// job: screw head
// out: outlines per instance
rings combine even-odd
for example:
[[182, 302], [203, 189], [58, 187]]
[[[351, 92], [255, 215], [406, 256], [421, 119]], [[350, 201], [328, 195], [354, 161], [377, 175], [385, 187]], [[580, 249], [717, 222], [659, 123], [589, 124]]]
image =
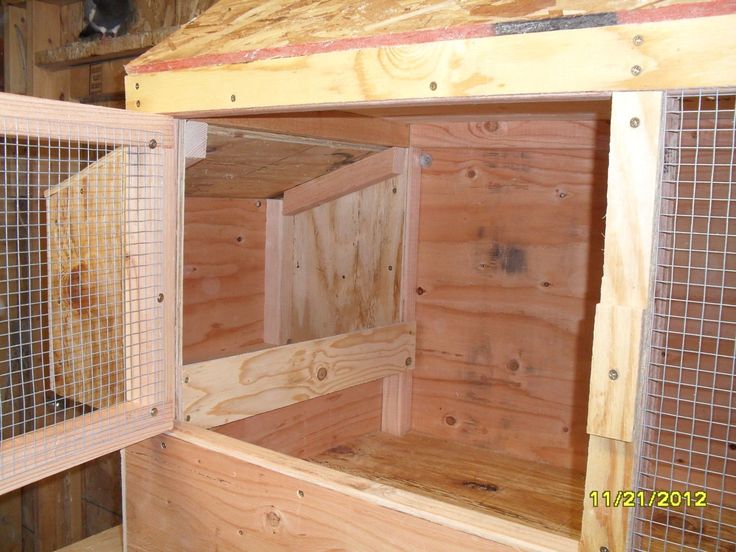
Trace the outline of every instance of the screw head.
[[140, 87], [139, 83], [135, 83], [135, 88], [136, 90], [140, 88]]
[[140, 107], [141, 103], [140, 100], [136, 100], [136, 104], [135, 102], [136, 107]]
[[157, 297], [157, 302], [162, 303], [164, 300], [164, 295], [163, 293], [159, 293]]
[[421, 154], [419, 159], [419, 163], [422, 168], [427, 168], [431, 167], [433, 160], [432, 156], [428, 154], [424, 153], [422, 154]]
[[435, 81], [431, 81], [429, 85], [430, 90], [435, 91], [437, 88], [437, 84]]
[[413, 361], [412, 362], [412, 357], [407, 357], [405, 360], [405, 365], [407, 366], [411, 366]]
[[608, 376], [610, 380], [616, 380], [619, 378], [619, 374], [617, 370], [613, 369], [612, 369], [610, 370], [609, 371]]
[[185, 419], [188, 423], [191, 419], [191, 415], [186, 415]]
[[262, 202], [259, 200], [255, 202], [255, 206], [258, 208], [260, 208], [262, 206]]
[[642, 35], [641, 35], [638, 34], [633, 37], [633, 43], [635, 46], [639, 46], [644, 43], [644, 39]]
[[609, 551], [608, 547], [604, 546], [602, 546], [599, 548], [599, 552], [609, 552]]
[[153, 418], [154, 417], [158, 415], [158, 408], [156, 407], [152, 407], [150, 410], [150, 414]]
[[640, 120], [638, 117], [634, 117], [630, 119], [630, 126], [633, 128], [638, 128], [640, 125]]
[[634, 76], [639, 76], [642, 72], [642, 67], [638, 65], [635, 65], [631, 67], [631, 74]]
[[231, 102], [235, 102], [236, 101], [236, 97], [233, 93], [230, 98]]
[[185, 376], [183, 380], [184, 384], [189, 383], [190, 379], [190, 377], [189, 376]]
[[317, 372], [317, 380], [322, 381], [326, 379], [328, 372], [326, 368], [324, 367], [320, 367]]
[[151, 139], [148, 145], [150, 149], [155, 149], [157, 146], [158, 145], [156, 140], [155, 139]]
[[166, 443], [162, 441], [161, 443], [160, 441], [160, 446], [162, 449], [166, 449], [167, 447]]

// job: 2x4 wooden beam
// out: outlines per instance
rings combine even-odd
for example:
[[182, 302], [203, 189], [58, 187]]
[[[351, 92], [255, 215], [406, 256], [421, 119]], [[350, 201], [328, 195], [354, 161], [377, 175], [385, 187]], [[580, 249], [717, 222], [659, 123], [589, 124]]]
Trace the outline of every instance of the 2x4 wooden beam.
[[183, 368], [183, 409], [186, 419], [200, 426], [213, 427], [367, 382], [404, 372], [415, 360], [415, 325], [402, 323], [325, 338], [189, 365]]
[[283, 209], [284, 215], [294, 215], [390, 178], [403, 173], [406, 161], [406, 149], [400, 148], [391, 148], [376, 154], [285, 191]]

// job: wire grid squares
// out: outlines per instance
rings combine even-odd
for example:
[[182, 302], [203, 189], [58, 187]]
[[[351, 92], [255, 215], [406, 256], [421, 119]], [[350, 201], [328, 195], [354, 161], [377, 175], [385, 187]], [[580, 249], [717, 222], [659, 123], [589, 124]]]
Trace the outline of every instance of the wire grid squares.
[[[679, 506], [668, 505], [636, 506], [633, 544], [636, 551], [736, 551], [736, 431], [734, 427], [734, 381], [736, 336], [736, 191], [734, 185], [736, 134], [736, 97], [731, 93], [702, 91], [669, 94], [666, 111], [664, 157], [652, 326], [649, 339], [649, 366], [645, 389], [638, 486], [648, 497], [652, 491], [688, 491], [692, 494]], [[707, 507], [696, 506], [694, 496], [698, 492], [707, 492]]]
[[[30, 469], [43, 469], [43, 465], [113, 441], [123, 432], [134, 431], [142, 418], [119, 415], [136, 408], [148, 410], [164, 401], [165, 381], [163, 370], [163, 309], [157, 298], [163, 289], [163, 228], [164, 160], [160, 136], [149, 131], [98, 127], [89, 122], [63, 124], [43, 123], [4, 116], [1, 148], [3, 154], [0, 196], [4, 208], [0, 228], [0, 482], [14, 479]], [[74, 429], [74, 439], [60, 438]]]

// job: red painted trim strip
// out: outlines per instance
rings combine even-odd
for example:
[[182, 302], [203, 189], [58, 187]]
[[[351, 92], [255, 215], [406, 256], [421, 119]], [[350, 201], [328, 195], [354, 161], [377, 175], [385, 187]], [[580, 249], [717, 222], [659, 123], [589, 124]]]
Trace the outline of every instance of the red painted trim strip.
[[250, 62], [265, 59], [296, 57], [338, 51], [424, 43], [449, 40], [488, 37], [494, 35], [494, 25], [484, 23], [432, 30], [412, 31], [383, 35], [341, 39], [332, 41], [301, 44], [239, 52], [197, 56], [190, 58], [167, 61], [153, 62], [140, 66], [130, 67], [128, 74], [136, 74], [210, 66]]
[[620, 12], [618, 15], [619, 24], [623, 24], [653, 22], [657, 22], [690, 18], [696, 18], [731, 14], [736, 12], [736, 0], [716, 0], [711, 2], [680, 4], [656, 8], [646, 8], [635, 10]]
[[[310, 43], [222, 54], [203, 55], [190, 58], [153, 62], [143, 65], [126, 67], [129, 75], [243, 63], [266, 59], [297, 57], [345, 50], [416, 44], [447, 40], [489, 37], [495, 35], [495, 24], [475, 24], [434, 30], [410, 31], [385, 35], [342, 39], [331, 41]], [[736, 0], [714, 0], [710, 2], [681, 4], [658, 8], [648, 8], [617, 13], [618, 24], [642, 23], [725, 15], [736, 12]]]

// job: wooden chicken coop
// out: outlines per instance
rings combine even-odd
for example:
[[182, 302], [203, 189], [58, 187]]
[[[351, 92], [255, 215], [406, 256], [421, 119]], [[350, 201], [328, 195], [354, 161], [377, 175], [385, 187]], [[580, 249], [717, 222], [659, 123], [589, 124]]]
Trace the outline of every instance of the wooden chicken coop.
[[3, 362], [27, 375], [2, 383], [14, 405], [3, 419], [0, 449], [0, 492], [88, 459], [123, 447], [124, 545], [127, 550], [261, 550], [724, 551], [736, 549], [736, 436], [733, 432], [736, 325], [736, 3], [731, 1], [459, 2], [220, 2], [126, 66], [126, 112], [5, 96], [0, 103], [5, 144], [5, 282]]

